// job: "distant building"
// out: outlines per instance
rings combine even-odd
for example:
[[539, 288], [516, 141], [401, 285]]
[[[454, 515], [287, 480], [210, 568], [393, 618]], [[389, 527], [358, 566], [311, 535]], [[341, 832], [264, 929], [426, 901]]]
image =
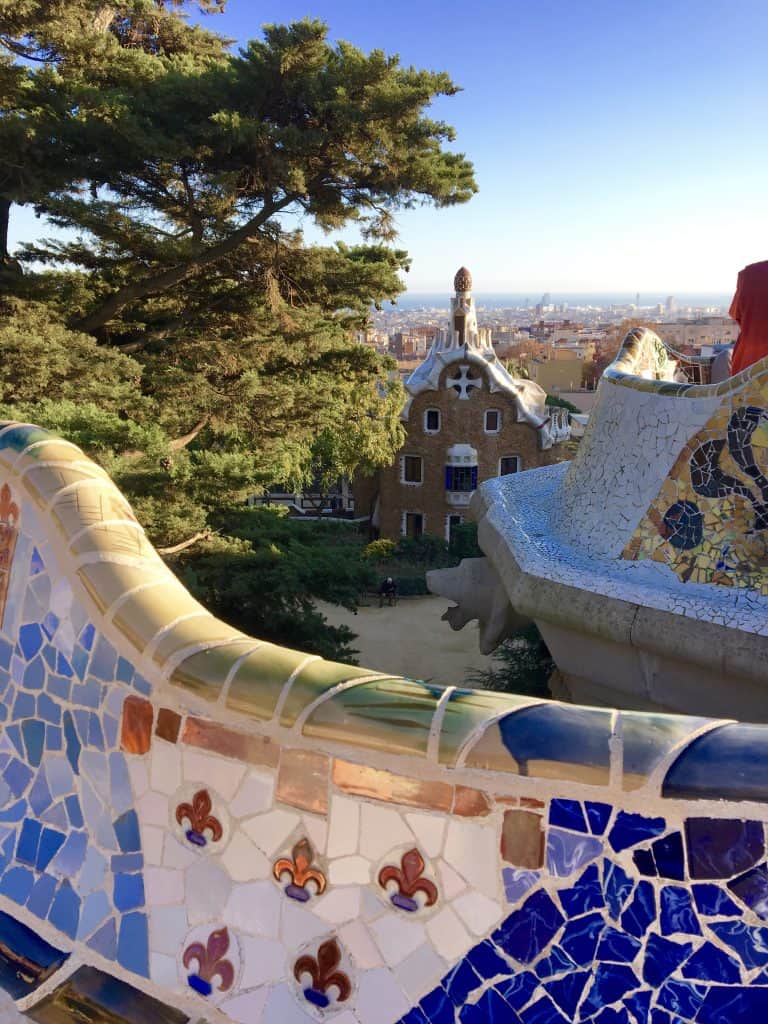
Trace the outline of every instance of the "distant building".
[[545, 392], [535, 382], [513, 378], [494, 354], [489, 330], [478, 329], [470, 272], [462, 267], [455, 276], [450, 325], [440, 330], [426, 357], [405, 382], [408, 398], [401, 414], [407, 437], [395, 463], [370, 477], [355, 480], [355, 515], [369, 516], [373, 529], [382, 537], [417, 536], [425, 532], [450, 539], [451, 530], [464, 520], [472, 494], [482, 480], [559, 461], [558, 445], [570, 436], [568, 413], [545, 407]]

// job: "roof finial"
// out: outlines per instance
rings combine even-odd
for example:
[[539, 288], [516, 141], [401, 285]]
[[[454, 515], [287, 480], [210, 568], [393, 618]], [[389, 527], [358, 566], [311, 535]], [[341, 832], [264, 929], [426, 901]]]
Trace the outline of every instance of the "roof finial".
[[472, 276], [470, 272], [466, 267], [462, 266], [456, 273], [454, 279], [454, 288], [456, 292], [469, 292], [472, 288]]

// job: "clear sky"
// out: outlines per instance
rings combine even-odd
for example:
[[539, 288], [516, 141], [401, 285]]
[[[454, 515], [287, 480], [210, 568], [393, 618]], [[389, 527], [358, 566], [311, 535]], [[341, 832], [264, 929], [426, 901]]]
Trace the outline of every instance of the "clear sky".
[[480, 192], [469, 204], [448, 210], [422, 209], [399, 216], [401, 242], [413, 258], [408, 291], [445, 291], [459, 263], [471, 267], [477, 291], [601, 291], [730, 292], [740, 266], [768, 256], [768, 2], [755, 0], [461, 0], [228, 0], [226, 14], [205, 19], [206, 24], [242, 42], [259, 35], [261, 24], [314, 16], [327, 21], [332, 39], [344, 38], [365, 50], [377, 47], [400, 55], [404, 63], [448, 72], [464, 91], [436, 103], [433, 113], [457, 127], [456, 147], [474, 160]]

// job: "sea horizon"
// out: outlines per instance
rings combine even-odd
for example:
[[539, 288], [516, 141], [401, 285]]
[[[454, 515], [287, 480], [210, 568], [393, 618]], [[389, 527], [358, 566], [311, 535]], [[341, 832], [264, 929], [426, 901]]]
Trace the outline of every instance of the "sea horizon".
[[[729, 307], [732, 296], [730, 292], [666, 292], [639, 292], [639, 307], [654, 306], [665, 303], [670, 294], [674, 297], [679, 307], [705, 307], [710, 306]], [[578, 292], [550, 291], [549, 304], [556, 306], [565, 303], [574, 306], [595, 306], [599, 307], [627, 305], [635, 303], [638, 292], [612, 291]], [[534, 306], [541, 301], [542, 293], [516, 291], [512, 292], [472, 292], [477, 307], [506, 308], [517, 308], [527, 305]], [[395, 308], [412, 309], [440, 307], [447, 307], [450, 296], [447, 291], [437, 292], [427, 291], [421, 292], [409, 291], [397, 298], [394, 304]], [[392, 305], [386, 303], [384, 309], [393, 309]]]

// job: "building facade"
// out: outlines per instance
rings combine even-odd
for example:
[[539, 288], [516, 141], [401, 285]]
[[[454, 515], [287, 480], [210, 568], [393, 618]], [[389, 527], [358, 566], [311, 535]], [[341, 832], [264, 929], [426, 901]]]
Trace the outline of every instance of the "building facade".
[[424, 361], [404, 381], [408, 397], [401, 416], [408, 435], [395, 463], [373, 476], [355, 482], [356, 514], [369, 515], [373, 529], [379, 536], [394, 539], [403, 536], [415, 537], [427, 533], [450, 539], [452, 529], [466, 518], [471, 495], [482, 480], [560, 461], [559, 445], [571, 435], [567, 412], [545, 407], [545, 392], [536, 382], [513, 378], [495, 356], [489, 330], [478, 330], [470, 272], [462, 267], [455, 276], [449, 327], [440, 329]]

